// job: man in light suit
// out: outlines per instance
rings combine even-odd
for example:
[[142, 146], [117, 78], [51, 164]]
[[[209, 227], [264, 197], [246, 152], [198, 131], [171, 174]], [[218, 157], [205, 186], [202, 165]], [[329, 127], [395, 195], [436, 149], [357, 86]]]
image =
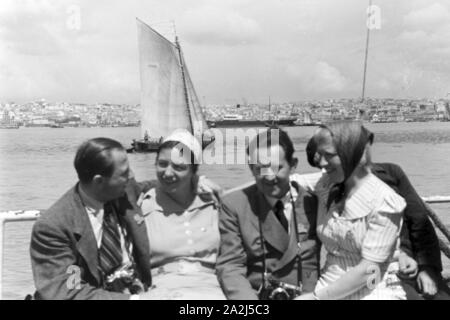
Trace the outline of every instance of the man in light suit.
[[316, 217], [317, 203], [315, 198], [298, 185], [291, 184], [289, 178], [296, 168], [297, 160], [293, 156], [294, 150], [292, 142], [286, 132], [276, 128], [260, 134], [250, 142], [247, 152], [251, 171], [255, 179], [255, 184], [228, 194], [223, 199], [219, 225], [221, 236], [221, 242], [217, 265], [218, 277], [227, 298], [235, 300], [263, 298], [261, 287], [269, 277], [300, 288], [305, 292], [312, 292], [318, 279], [320, 250], [316, 234]]
[[132, 264], [144, 290], [151, 285], [149, 246], [145, 224], [141, 218], [142, 213], [137, 205], [138, 197], [148, 186], [136, 184], [129, 166], [125, 149], [119, 142], [106, 138], [96, 138], [83, 143], [77, 151], [74, 163], [80, 181], [64, 195], [38, 219], [33, 228], [30, 249], [33, 273], [36, 288], [35, 299], [134, 299], [140, 296], [131, 294], [126, 290], [115, 290], [105, 286], [108, 273], [123, 265]]

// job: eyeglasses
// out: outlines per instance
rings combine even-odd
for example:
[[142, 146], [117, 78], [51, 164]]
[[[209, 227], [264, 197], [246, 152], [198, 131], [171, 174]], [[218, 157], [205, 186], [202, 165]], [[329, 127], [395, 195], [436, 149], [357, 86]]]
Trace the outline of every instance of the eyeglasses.
[[321, 153], [317, 152], [314, 155], [314, 162], [317, 164], [319, 164], [323, 156], [328, 163], [330, 161], [335, 157], [339, 155], [336, 153], [325, 152]]

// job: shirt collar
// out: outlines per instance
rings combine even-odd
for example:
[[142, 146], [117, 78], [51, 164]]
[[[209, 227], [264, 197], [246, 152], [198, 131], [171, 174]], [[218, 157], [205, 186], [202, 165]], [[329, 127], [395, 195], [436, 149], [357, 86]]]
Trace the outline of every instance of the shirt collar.
[[[159, 196], [159, 201], [170, 205], [173, 201], [169, 196], [162, 191], [158, 181], [158, 184], [153, 188], [149, 190], [144, 194], [143, 199], [141, 206], [142, 211], [144, 216], [148, 215], [150, 212], [157, 211], [163, 212], [164, 210], [162, 206], [156, 200], [158, 192]], [[213, 201], [206, 201], [202, 200], [200, 196], [196, 195], [193, 202], [191, 204], [185, 211], [193, 211], [200, 208], [211, 205], [215, 205]]]
[[272, 208], [276, 206], [274, 205], [280, 200], [282, 201], [283, 205], [290, 203], [291, 199], [291, 194], [294, 201], [295, 201], [298, 195], [298, 192], [295, 187], [290, 184], [290, 188], [289, 190], [281, 199], [265, 195], [264, 195], [269, 204]]
[[101, 202], [88, 195], [83, 189], [80, 184], [78, 188], [80, 195], [81, 199], [85, 207], [94, 211], [97, 212], [102, 209], [103, 209], [104, 204]]

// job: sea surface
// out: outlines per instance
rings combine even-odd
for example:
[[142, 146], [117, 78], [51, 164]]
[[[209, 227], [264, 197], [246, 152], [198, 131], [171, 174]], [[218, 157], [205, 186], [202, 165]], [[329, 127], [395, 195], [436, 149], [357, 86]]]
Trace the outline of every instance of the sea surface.
[[[108, 137], [118, 140], [128, 147], [133, 139], [139, 137], [139, 128], [129, 127], [125, 128], [21, 128], [16, 130], [0, 129], [0, 211], [19, 210], [46, 209], [66, 191], [76, 183], [76, 174], [72, 164], [76, 149], [84, 140], [95, 137]], [[366, 124], [376, 134], [372, 157], [375, 162], [394, 162], [402, 167], [421, 196], [444, 195], [450, 196], [450, 122], [427, 122], [423, 123], [408, 123]], [[3, 299], [23, 299], [26, 294], [34, 292], [29, 255], [29, 244], [32, 222], [6, 223], [4, 232]], [[200, 173], [215, 181], [225, 188], [231, 188], [251, 180], [252, 178], [246, 165], [207, 164], [200, 166]], [[288, 127], [287, 130], [295, 143], [296, 155], [299, 159], [298, 172], [307, 173], [317, 171], [306, 163], [305, 146], [315, 127]], [[129, 160], [137, 180], [155, 179], [154, 154], [129, 154]], [[446, 225], [450, 228], [450, 204], [441, 204], [432, 206]], [[443, 256], [446, 274], [450, 276], [450, 262]], [[223, 150], [234, 150], [234, 142], [226, 141]], [[241, 146], [237, 151], [243, 151]], [[224, 129], [220, 131], [225, 135]]]

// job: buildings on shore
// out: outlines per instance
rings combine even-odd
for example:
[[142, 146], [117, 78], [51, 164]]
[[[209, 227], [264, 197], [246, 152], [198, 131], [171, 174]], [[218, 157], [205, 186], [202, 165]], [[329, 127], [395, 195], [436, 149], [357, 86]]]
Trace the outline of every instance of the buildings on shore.
[[[211, 105], [203, 108], [206, 120], [219, 121], [226, 115], [237, 115], [246, 120], [260, 120], [264, 121], [288, 119], [296, 119], [298, 125], [314, 123], [322, 123], [333, 120], [358, 119], [375, 122], [404, 122], [427, 121], [450, 121], [450, 115], [449, 100], [443, 99], [434, 100], [430, 99], [366, 99], [363, 103], [358, 99], [335, 99], [331, 100], [316, 100], [297, 102], [271, 103], [271, 105], [255, 104]], [[65, 103], [52, 103], [42, 99], [37, 101], [21, 104], [11, 102], [7, 103], [0, 103], [0, 126], [5, 127], [30, 126], [82, 127], [101, 126], [140, 126], [141, 110], [140, 105], [129, 105], [104, 103], [100, 104]]]
[[44, 127], [48, 126], [79, 127], [106, 126], [140, 126], [140, 110], [139, 106], [133, 105], [123, 105], [106, 103], [102, 104], [62, 103], [51, 103], [42, 99], [37, 101], [22, 104], [12, 103], [0, 103], [0, 115], [4, 115], [0, 120], [1, 124], [7, 121], [23, 126], [33, 127], [34, 126]]
[[362, 120], [374, 122], [406, 122], [429, 121], [450, 121], [450, 115], [449, 100], [443, 99], [436, 100], [428, 99], [419, 99], [415, 100], [405, 99], [367, 99], [363, 102], [359, 99], [334, 99], [330, 100], [316, 100], [299, 102], [281, 103], [273, 103], [269, 105], [246, 104], [209, 106], [204, 109], [207, 118], [214, 120], [221, 120], [225, 115], [234, 114], [239, 115], [246, 119], [253, 119], [264, 120], [294, 118], [298, 119], [298, 124], [301, 125], [307, 120], [316, 123], [323, 123], [335, 120]]

